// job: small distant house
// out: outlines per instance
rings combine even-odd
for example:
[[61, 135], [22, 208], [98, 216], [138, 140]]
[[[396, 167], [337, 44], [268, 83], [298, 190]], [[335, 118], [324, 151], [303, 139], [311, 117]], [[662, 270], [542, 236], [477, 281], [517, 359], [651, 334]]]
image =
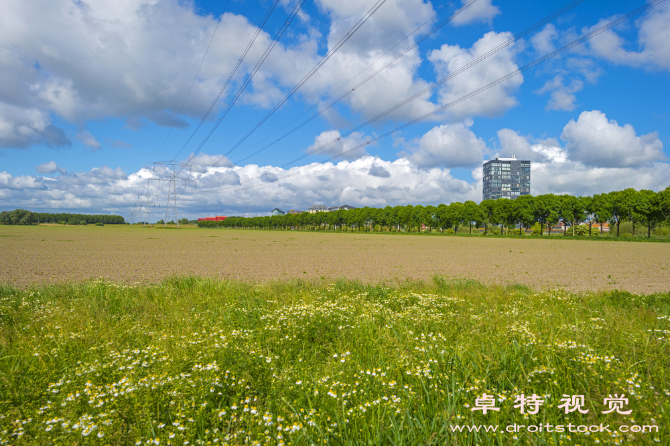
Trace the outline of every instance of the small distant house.
[[292, 209], [287, 212], [289, 214], [300, 214], [306, 211], [296, 210], [294, 210]]
[[271, 213], [272, 216], [276, 216], [285, 215], [285, 212], [277, 208], [275, 208]]
[[328, 212], [329, 210], [329, 208], [327, 206], [323, 205], [313, 205], [313, 206], [309, 208], [307, 212], [311, 213], [312, 214], [320, 212]]
[[[608, 222], [604, 222], [602, 226], [602, 232], [610, 232], [610, 226]], [[592, 221], [592, 229], [594, 229], [598, 231], [600, 231], [601, 227], [600, 224], [594, 221], [593, 223]], [[588, 221], [586, 224], [588, 225]]]

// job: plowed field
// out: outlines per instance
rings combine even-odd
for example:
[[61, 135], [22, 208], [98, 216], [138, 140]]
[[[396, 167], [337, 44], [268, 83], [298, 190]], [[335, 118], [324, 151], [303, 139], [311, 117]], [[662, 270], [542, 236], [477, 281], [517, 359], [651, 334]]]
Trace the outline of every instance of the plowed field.
[[359, 279], [365, 282], [425, 280], [436, 274], [449, 278], [475, 279], [485, 283], [521, 283], [537, 289], [563, 288], [572, 291], [591, 291], [619, 289], [642, 293], [670, 291], [670, 245], [663, 243], [619, 242], [549, 239], [536, 239], [374, 234], [280, 231], [183, 229], [179, 230], [128, 227], [0, 226], [0, 281], [18, 285], [83, 280], [100, 277], [122, 283], [155, 282], [172, 275], [193, 275], [250, 280], [340, 278]]

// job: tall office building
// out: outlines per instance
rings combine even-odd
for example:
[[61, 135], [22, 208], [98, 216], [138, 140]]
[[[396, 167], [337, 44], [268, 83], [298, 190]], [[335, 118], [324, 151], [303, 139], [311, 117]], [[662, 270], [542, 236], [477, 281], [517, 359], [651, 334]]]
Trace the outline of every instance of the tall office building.
[[511, 158], [498, 158], [485, 162], [483, 166], [483, 199], [495, 199], [502, 198], [513, 199], [530, 193], [530, 161], [522, 160], [518, 160], [515, 157]]

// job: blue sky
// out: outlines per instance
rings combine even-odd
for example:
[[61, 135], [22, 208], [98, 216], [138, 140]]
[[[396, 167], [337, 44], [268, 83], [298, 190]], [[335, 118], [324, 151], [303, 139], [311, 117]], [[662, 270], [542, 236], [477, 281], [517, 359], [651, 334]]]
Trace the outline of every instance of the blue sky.
[[[230, 84], [189, 144], [185, 143], [212, 103], [273, 2], [230, 0], [223, 15], [225, 1], [128, 0], [52, 1], [8, 0], [1, 18], [0, 55], [0, 208], [128, 214], [139, 203], [164, 206], [165, 190], [150, 186], [151, 162], [166, 160], [188, 161], [196, 190], [183, 190], [179, 213], [191, 217], [210, 215], [266, 215], [273, 207], [303, 209], [313, 204], [368, 206], [445, 203], [481, 199], [481, 162], [497, 154], [533, 160], [532, 193], [592, 194], [629, 187], [658, 190], [670, 186], [670, 82], [670, 2], [665, 2], [569, 51], [435, 116], [358, 150], [351, 149], [462, 96], [646, 3], [642, 1], [587, 1], [402, 108], [351, 135], [331, 143], [337, 137], [457, 69], [570, 2], [467, 0], [433, 3], [420, 0], [386, 0], [371, 17], [271, 118], [226, 157], [235, 143], [266, 115], [377, 1], [309, 0], [211, 137], [197, 150], [294, 7], [296, 0], [280, 0]], [[374, 62], [361, 79], [465, 5], [465, 9], [434, 34], [328, 111], [276, 144], [247, 159], [273, 131], [281, 134], [302, 120], [296, 118]], [[151, 200], [139, 199], [149, 190]], [[428, 20], [417, 34], [409, 34]], [[346, 150], [348, 155], [328, 161]]]

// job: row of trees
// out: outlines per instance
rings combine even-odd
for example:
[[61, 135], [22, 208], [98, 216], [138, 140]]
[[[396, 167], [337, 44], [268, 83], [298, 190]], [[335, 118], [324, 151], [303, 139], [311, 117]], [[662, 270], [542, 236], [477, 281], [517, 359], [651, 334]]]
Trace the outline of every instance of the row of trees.
[[[182, 218], [178, 220], [179, 225], [196, 224], [197, 222], [196, 220], [192, 220], [190, 221], [186, 218]], [[157, 225], [164, 224], [165, 224], [165, 220], [161, 219], [156, 222]], [[166, 223], [172, 225], [176, 224], [175, 223], [174, 220], [171, 220]]]
[[125, 224], [125, 220], [122, 216], [114, 215], [96, 215], [63, 213], [39, 213], [21, 209], [16, 209], [12, 211], [6, 211], [0, 212], [0, 224], [17, 225], [28, 225], [38, 223], [58, 223], [63, 224], [78, 225], [82, 223], [89, 224]]
[[230, 217], [223, 221], [202, 221], [198, 223], [200, 227], [287, 229], [309, 228], [332, 230], [380, 230], [416, 232], [424, 228], [429, 231], [437, 230], [443, 232], [447, 230], [457, 232], [460, 226], [467, 225], [471, 234], [473, 226], [483, 228], [486, 235], [489, 225], [526, 228], [539, 224], [541, 236], [545, 229], [551, 234], [551, 228], [561, 221], [565, 227], [570, 226], [573, 236], [577, 225], [587, 224], [590, 236], [594, 226], [602, 235], [604, 223], [608, 223], [618, 235], [621, 222], [628, 221], [632, 223], [634, 236], [636, 226], [643, 226], [649, 238], [655, 225], [670, 222], [670, 186], [662, 192], [630, 189], [582, 197], [548, 194], [536, 196], [521, 196], [513, 200], [505, 199], [485, 200], [478, 204], [473, 201], [456, 202], [449, 205], [427, 206], [402, 206], [379, 208], [364, 207], [353, 210], [312, 214], [308, 213], [261, 217]]

